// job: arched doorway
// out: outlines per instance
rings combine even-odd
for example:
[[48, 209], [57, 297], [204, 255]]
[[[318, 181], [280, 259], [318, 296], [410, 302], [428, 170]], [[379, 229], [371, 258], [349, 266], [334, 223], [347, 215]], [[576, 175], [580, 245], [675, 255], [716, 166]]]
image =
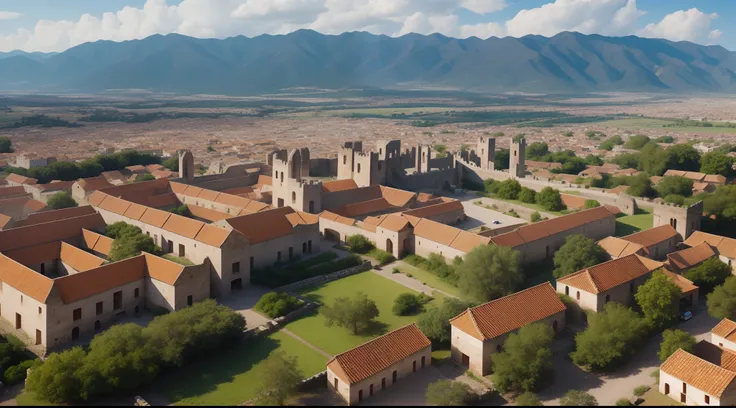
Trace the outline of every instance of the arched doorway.
[[95, 333], [99, 333], [101, 328], [101, 324], [99, 320], [96, 320], [94, 324], [94, 329]]
[[72, 330], [72, 335], [71, 333], [72, 339], [73, 340], [77, 340], [79, 337], [80, 332], [79, 327], [74, 327]]
[[391, 254], [393, 254], [393, 244], [391, 240], [392, 239], [387, 239], [386, 242], [386, 251], [390, 253]]
[[339, 242], [340, 240], [340, 236], [339, 232], [336, 231], [331, 229], [325, 229], [324, 234], [324, 236], [325, 240], [330, 241]]

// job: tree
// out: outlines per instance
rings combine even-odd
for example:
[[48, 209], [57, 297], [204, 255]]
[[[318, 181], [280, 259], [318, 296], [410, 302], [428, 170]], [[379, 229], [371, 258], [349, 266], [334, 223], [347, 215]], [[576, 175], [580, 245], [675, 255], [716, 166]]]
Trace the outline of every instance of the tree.
[[650, 142], [650, 138], [644, 135], [636, 135], [629, 138], [624, 145], [625, 148], [638, 150], [642, 148]]
[[145, 174], [140, 174], [136, 176], [135, 181], [136, 182], [140, 182], [151, 181], [156, 179], [152, 174], [148, 173], [143, 173]]
[[554, 189], [550, 187], [545, 187], [538, 193], [537, 198], [537, 203], [542, 206], [545, 210], [550, 211], [560, 211], [566, 208], [562, 201], [561, 196], [559, 190]]
[[642, 173], [638, 175], [631, 177], [628, 183], [629, 187], [626, 192], [627, 194], [638, 197], [653, 197], [655, 194], [651, 181], [645, 173]]
[[582, 391], [576, 390], [569, 390], [560, 400], [560, 406], [598, 406], [598, 403], [595, 397], [588, 393]]
[[162, 162], [162, 166], [170, 170], [171, 171], [178, 172], [179, 170], [179, 159], [176, 157], [170, 157]]
[[665, 151], [664, 160], [665, 169], [675, 169], [687, 171], [697, 171], [701, 169], [700, 157], [700, 153], [692, 146], [688, 144], [676, 144], [664, 150]]
[[668, 329], [663, 332], [663, 340], [661, 343], [660, 350], [658, 354], [660, 361], [664, 363], [672, 354], [679, 349], [682, 349], [690, 353], [697, 342], [691, 334], [679, 329], [673, 330]]
[[584, 203], [584, 208], [589, 209], [595, 208], [600, 206], [600, 204], [597, 200], [587, 199], [586, 199]]
[[81, 382], [81, 397], [85, 400], [89, 400], [97, 396], [114, 392], [119, 390], [130, 391], [152, 380], [160, 370], [157, 352], [149, 346], [143, 328], [137, 324], [129, 323], [121, 325], [114, 325], [102, 333], [94, 337], [90, 345], [90, 351], [86, 356], [83, 365], [77, 374]]
[[655, 271], [647, 281], [637, 289], [635, 296], [636, 301], [640, 308], [646, 320], [654, 330], [661, 330], [677, 321], [679, 308], [679, 301], [682, 295], [681, 289], [666, 275], [660, 271]]
[[701, 264], [687, 270], [684, 274], [686, 278], [692, 281], [695, 285], [699, 287], [702, 293], [709, 293], [717, 286], [725, 282], [726, 279], [731, 276], [731, 267], [723, 262], [717, 257], [712, 257], [701, 263]]
[[458, 287], [478, 302], [486, 302], [513, 293], [523, 281], [523, 276], [520, 264], [520, 253], [508, 247], [492, 246], [478, 246], [466, 255], [465, 261], [457, 268], [458, 282]]
[[581, 234], [567, 236], [565, 244], [554, 254], [554, 264], [555, 268], [553, 272], [554, 276], [558, 279], [581, 270], [601, 263], [606, 260], [606, 252], [593, 240]]
[[537, 194], [535, 190], [525, 187], [521, 187], [521, 189], [518, 195], [518, 199], [523, 202], [526, 203], [535, 203]]
[[540, 400], [534, 393], [530, 392], [525, 392], [517, 397], [515, 401], [516, 406], [544, 406]]
[[450, 345], [451, 337], [451, 327], [449, 320], [458, 315], [468, 308], [469, 305], [457, 299], [446, 297], [440, 306], [431, 307], [424, 313], [420, 315], [417, 324], [419, 328], [432, 342], [434, 348], [442, 348]]
[[280, 406], [284, 406], [287, 399], [296, 393], [298, 385], [303, 381], [304, 377], [299, 367], [297, 357], [287, 356], [283, 351], [277, 351], [270, 354], [268, 358], [262, 363], [263, 369], [260, 375], [263, 384], [259, 390], [259, 405]]
[[643, 319], [630, 309], [616, 302], [612, 302], [605, 305], [603, 312], [588, 314], [589, 324], [586, 329], [575, 336], [576, 350], [569, 355], [576, 364], [589, 367], [598, 370], [606, 370], [614, 367], [633, 355], [647, 334], [647, 326]]
[[326, 319], [325, 324], [329, 327], [335, 325], [347, 328], [351, 330], [352, 334], [357, 335], [360, 331], [365, 329], [370, 326], [374, 319], [379, 316], [379, 311], [375, 302], [369, 299], [366, 294], [359, 292], [353, 298], [341, 297], [335, 299], [332, 306], [321, 306], [320, 311]]
[[549, 154], [549, 148], [547, 143], [541, 142], [535, 142], [526, 147], [526, 158], [530, 160], [536, 160], [545, 156]]
[[346, 241], [351, 250], [351, 251], [359, 253], [365, 253], [369, 251], [375, 247], [365, 236], [358, 234], [355, 235], [352, 235], [348, 237]]
[[641, 155], [640, 153], [623, 153], [619, 154], [612, 159], [612, 163], [619, 165], [622, 169], [626, 169], [630, 168], [633, 169], [637, 169], [640, 167]]
[[447, 154], [447, 146], [442, 144], [437, 144], [439, 145], [434, 145], [433, 149], [437, 152], [437, 156], [438, 158], [445, 157]]
[[656, 139], [655, 138], [655, 142], [659, 143], [670, 144], [674, 142], [675, 141], [674, 137], [670, 136], [663, 136]]
[[725, 231], [730, 231], [736, 224], [736, 185], [723, 185], [718, 187], [714, 193], [709, 195], [704, 198], [704, 211], [707, 215], [716, 217], [717, 224]]
[[509, 169], [510, 165], [510, 149], [501, 149], [497, 151], [496, 150], [496, 154], [494, 162], [494, 169], [499, 170]]
[[32, 392], [40, 399], [54, 403], [77, 401], [81, 401], [81, 381], [76, 374], [83, 365], [86, 354], [84, 350], [80, 347], [76, 347], [59, 353], [51, 353], [43, 364], [31, 371], [26, 383], [26, 389]]
[[624, 143], [622, 139], [619, 135], [615, 135], [615, 136], [609, 138], [602, 142], [599, 148], [603, 150], [612, 150], [614, 146], [625, 144]]
[[585, 162], [587, 165], [596, 166], [602, 166], [604, 163], [603, 159], [599, 156], [591, 154], [590, 154], [585, 157]]
[[445, 380], [438, 380], [429, 385], [426, 392], [426, 399], [430, 406], [466, 406], [473, 401], [475, 395], [469, 385], [459, 381]]
[[707, 295], [707, 299], [708, 311], [710, 316], [719, 319], [727, 318], [729, 319], [736, 320], [736, 277], [729, 277], [724, 283], [724, 284], [715, 288], [713, 292]]
[[658, 184], [656, 189], [660, 196], [663, 197], [673, 194], [688, 197], [692, 195], [694, 181], [681, 176], [665, 176]]
[[513, 179], [509, 179], [501, 182], [497, 191], [496, 195], [500, 198], [513, 200], [517, 199], [522, 187], [518, 181]]
[[260, 312], [265, 314], [271, 318], [276, 318], [287, 314], [299, 308], [301, 302], [299, 299], [284, 292], [269, 292], [261, 297], [255, 306], [255, 309]]
[[704, 154], [701, 158], [701, 167], [700, 172], [708, 174], [715, 174], [722, 175], [726, 177], [731, 177], [734, 173], [733, 167], [734, 163], [734, 159], [721, 152], [711, 152]]
[[0, 153], [11, 153], [13, 152], [12, 143], [8, 137], [4, 136], [0, 137]]
[[419, 314], [422, 311], [423, 307], [419, 300], [417, 296], [411, 293], [404, 293], [399, 295], [395, 298], [393, 308], [392, 310], [395, 315], [403, 316]]
[[53, 194], [48, 200], [48, 206], [51, 208], [56, 210], [60, 209], [77, 207], [78, 204], [71, 195], [70, 193], [64, 191]]
[[552, 352], [550, 348], [554, 335], [552, 329], [546, 324], [535, 323], [523, 327], [516, 333], [510, 334], [504, 343], [503, 351], [492, 355], [493, 367], [494, 372], [492, 378], [494, 383], [502, 392], [517, 391], [531, 391], [538, 388], [541, 382], [552, 372], [553, 366]]
[[141, 233], [133, 235], [124, 235], [118, 238], [115, 238], [112, 245], [109, 257], [112, 262], [115, 262], [137, 256], [141, 254], [141, 252], [147, 252], [153, 254], [157, 254], [161, 252], [159, 248], [154, 243], [152, 237]]
[[533, 223], [535, 223], [542, 220], [541, 214], [538, 212], [536, 211], [532, 213], [530, 217], [530, 221]]

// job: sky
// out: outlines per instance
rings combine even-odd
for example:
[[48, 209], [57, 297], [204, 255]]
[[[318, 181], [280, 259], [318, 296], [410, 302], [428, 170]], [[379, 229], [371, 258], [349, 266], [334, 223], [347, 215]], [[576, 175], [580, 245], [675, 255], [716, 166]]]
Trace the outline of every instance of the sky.
[[120, 41], [145, 38], [150, 35], [176, 33], [203, 38], [223, 38], [237, 35], [284, 34], [300, 29], [311, 29], [328, 34], [337, 34], [348, 31], [365, 31], [397, 37], [412, 32], [423, 34], [438, 33], [459, 38], [474, 36], [481, 38], [510, 36], [517, 37], [532, 34], [551, 36], [563, 31], [574, 31], [614, 36], [635, 35], [721, 46], [736, 51], [736, 37], [729, 21], [736, 22], [736, 0], [0, 0], [0, 53], [15, 50], [49, 52], [60, 52], [82, 43], [100, 40]]

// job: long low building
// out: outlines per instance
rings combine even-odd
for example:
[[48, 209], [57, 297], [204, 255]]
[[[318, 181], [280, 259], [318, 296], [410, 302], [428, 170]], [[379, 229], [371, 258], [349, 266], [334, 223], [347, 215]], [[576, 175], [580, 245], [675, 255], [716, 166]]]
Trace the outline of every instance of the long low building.
[[491, 355], [501, 351], [504, 343], [508, 335], [529, 324], [538, 323], [549, 325], [555, 333], [561, 331], [565, 326], [565, 314], [566, 308], [550, 283], [545, 283], [469, 309], [450, 320], [451, 328], [451, 354], [454, 361], [470, 370], [477, 375], [484, 376], [490, 373], [492, 369]]
[[680, 348], [666, 360], [660, 368], [659, 385], [659, 392], [682, 404], [690, 406], [731, 406], [736, 405], [736, 353], [707, 342], [703, 341], [694, 346], [691, 353]]

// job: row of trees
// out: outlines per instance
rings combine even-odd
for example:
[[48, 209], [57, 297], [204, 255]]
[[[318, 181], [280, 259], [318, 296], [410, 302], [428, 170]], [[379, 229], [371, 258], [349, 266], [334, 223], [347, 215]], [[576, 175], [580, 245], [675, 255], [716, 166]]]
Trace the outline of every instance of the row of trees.
[[106, 236], [112, 238], [113, 242], [109, 257], [110, 261], [115, 262], [137, 256], [144, 252], [159, 255], [163, 252], [154, 242], [152, 237], [143, 233], [139, 227], [128, 224], [122, 221], [107, 225], [105, 231]]
[[561, 169], [554, 169], [550, 172], [556, 173], [577, 174], [584, 170], [589, 165], [602, 165], [603, 161], [599, 156], [589, 155], [584, 158], [577, 157], [572, 150], [567, 150], [559, 152], [550, 152], [547, 143], [541, 142], [535, 142], [526, 147], [526, 159], [531, 160], [547, 162], [553, 162], [562, 164]]
[[524, 187], [516, 180], [510, 179], [502, 181], [498, 181], [491, 179], [484, 180], [484, 192], [492, 197], [496, 197], [507, 200], [517, 200], [531, 204], [539, 204], [544, 210], [551, 211], [563, 211], [566, 207], [561, 198], [560, 191], [547, 186], [538, 193], [535, 190]]
[[39, 183], [47, 183], [53, 180], [70, 181], [76, 180], [80, 178], [85, 178], [98, 176], [104, 171], [121, 170], [128, 166], [137, 165], [159, 164], [162, 160], [157, 156], [146, 153], [140, 153], [133, 150], [110, 154], [102, 154], [81, 162], [56, 162], [44, 167], [35, 167], [29, 170], [24, 168], [14, 167], [8, 167], [4, 169], [6, 174], [14, 173], [38, 179]]
[[69, 403], [89, 400], [100, 396], [133, 390], [144, 384], [150, 383], [162, 369], [181, 367], [194, 360], [218, 351], [240, 339], [245, 326], [245, 320], [242, 315], [224, 306], [217, 305], [214, 300], [207, 300], [184, 309], [165, 315], [157, 317], [145, 328], [134, 324], [117, 325], [94, 337], [87, 350], [77, 347], [58, 353], [51, 353], [45, 362], [32, 370], [26, 385], [27, 389], [44, 400], [54, 403]]

